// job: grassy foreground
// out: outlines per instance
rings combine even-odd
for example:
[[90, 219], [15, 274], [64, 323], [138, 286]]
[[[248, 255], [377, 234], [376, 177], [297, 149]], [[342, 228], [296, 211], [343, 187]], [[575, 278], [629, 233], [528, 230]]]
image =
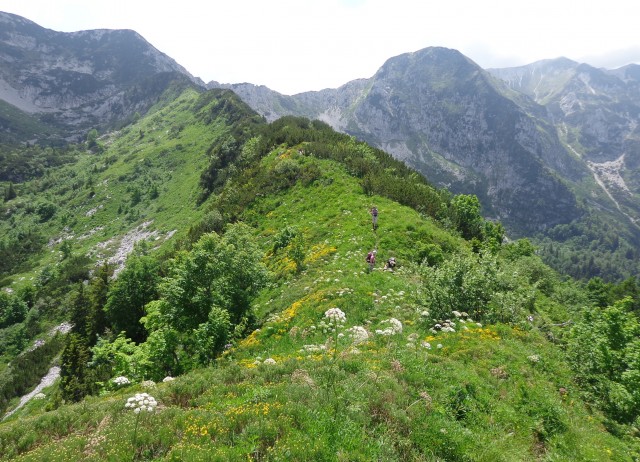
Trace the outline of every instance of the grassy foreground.
[[[260, 293], [253, 306], [263, 325], [230, 347], [213, 365], [163, 383], [138, 383], [46, 413], [47, 398], [30, 402], [25, 409], [0, 425], [0, 460], [41, 461], [113, 461], [136, 460], [196, 461], [431, 461], [638, 460], [638, 442], [617, 438], [605, 430], [602, 416], [582, 402], [561, 348], [552, 342], [543, 321], [558, 314], [558, 306], [540, 296], [536, 303], [537, 313], [533, 323], [481, 325], [461, 313], [450, 313], [455, 332], [432, 331], [434, 324], [423, 303], [428, 295], [414, 260], [417, 241], [469, 253], [466, 243], [412, 210], [382, 197], [364, 195], [361, 186], [336, 163], [300, 154], [297, 149], [276, 149], [261, 162], [268, 169], [287, 159], [315, 163], [323, 174], [311, 184], [292, 187], [254, 201], [241, 218], [253, 228], [265, 254], [264, 261], [273, 274], [272, 282]], [[297, 264], [293, 252], [274, 248], [274, 238], [288, 225], [303, 235], [303, 258]], [[136, 414], [125, 406], [127, 399], [144, 391], [159, 402], [155, 411]], [[369, 273], [363, 258], [373, 247], [378, 249], [378, 265]], [[374, 204], [380, 209], [379, 230], [372, 232], [368, 210]], [[387, 257], [396, 256], [400, 264], [395, 272], [381, 271]]]

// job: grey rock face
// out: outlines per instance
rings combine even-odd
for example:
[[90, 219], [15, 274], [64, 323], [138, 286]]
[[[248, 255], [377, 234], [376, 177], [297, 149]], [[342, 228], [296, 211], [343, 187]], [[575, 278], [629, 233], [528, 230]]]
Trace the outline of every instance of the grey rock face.
[[183, 67], [153, 47], [135, 32], [128, 30], [98, 30], [64, 33], [45, 29], [26, 19], [11, 14], [0, 12], [0, 98], [21, 110], [41, 119], [44, 114], [47, 120], [63, 129], [67, 136], [79, 136], [89, 128], [98, 128], [115, 123], [133, 115], [136, 111], [143, 112], [150, 107], [172, 79], [179, 75], [199, 84]]
[[527, 95], [545, 108], [549, 115], [548, 119], [555, 127], [565, 147], [586, 165], [597, 185], [608, 199], [608, 203], [599, 203], [604, 209], [613, 206], [633, 225], [631, 229], [638, 235], [637, 223], [640, 216], [639, 160], [640, 151], [640, 65], [631, 65], [615, 70], [598, 69], [562, 58], [561, 59], [542, 61], [522, 67], [490, 70], [493, 74], [504, 80], [511, 88]]
[[[586, 203], [617, 212], [630, 224], [637, 223], [640, 214], [640, 66], [632, 65], [610, 72], [566, 59], [547, 60], [516, 68], [484, 70], [457, 51], [443, 48], [429, 48], [389, 59], [371, 78], [352, 81], [338, 88], [286, 96], [259, 85], [210, 83], [206, 86], [232, 88], [248, 105], [271, 121], [285, 115], [297, 115], [322, 120], [338, 130], [380, 147], [420, 171], [432, 183], [450, 188], [454, 193], [473, 193], [480, 197], [486, 215], [502, 220], [513, 236], [529, 235], [581, 217]], [[100, 30], [63, 33], [47, 30], [21, 17], [0, 12], [0, 100], [34, 119], [43, 132], [60, 133], [71, 140], [83, 137], [90, 128], [109, 128], [121, 123], [137, 112], [145, 113], [177, 78], [184, 84], [205, 86], [172, 59], [155, 49], [135, 32], [124, 30]], [[0, 137], [13, 130], [29, 141], [39, 135], [12, 126], [10, 120], [0, 118]]]

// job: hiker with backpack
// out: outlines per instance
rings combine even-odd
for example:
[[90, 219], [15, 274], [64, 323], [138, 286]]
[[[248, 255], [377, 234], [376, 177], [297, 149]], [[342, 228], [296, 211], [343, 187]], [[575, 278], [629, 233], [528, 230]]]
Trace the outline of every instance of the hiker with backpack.
[[372, 223], [374, 232], [376, 230], [378, 226], [377, 222], [378, 216], [378, 210], [376, 206], [373, 206], [370, 211], [372, 218]]
[[386, 270], [393, 272], [396, 265], [396, 261], [395, 257], [392, 257], [388, 259], [383, 269], [384, 271], [388, 271]]
[[376, 250], [372, 250], [367, 254], [366, 261], [369, 265], [369, 271], [370, 273], [373, 269], [375, 265], [375, 259], [377, 251]]

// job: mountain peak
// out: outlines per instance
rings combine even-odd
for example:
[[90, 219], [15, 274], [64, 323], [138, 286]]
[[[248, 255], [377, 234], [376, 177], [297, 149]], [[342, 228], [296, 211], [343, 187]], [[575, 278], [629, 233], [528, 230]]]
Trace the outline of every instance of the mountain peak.
[[151, 45], [138, 33], [129, 29], [117, 30], [106, 29], [88, 30], [67, 33], [49, 30], [19, 16], [0, 12], [0, 79], [0, 98], [28, 114], [48, 113], [48, 119], [68, 130], [67, 136], [82, 136], [89, 128], [106, 126], [145, 111], [154, 103], [172, 79], [162, 75], [187, 76], [195, 85], [202, 86], [202, 82], [192, 76], [174, 60]]
[[606, 71], [608, 73], [617, 77], [626, 82], [634, 81], [636, 82], [640, 82], [640, 65], [633, 63], [614, 70]]
[[479, 68], [475, 63], [457, 50], [443, 47], [429, 47], [412, 52], [402, 54], [391, 58], [386, 61], [380, 69], [380, 71], [390, 66], [409, 66], [413, 68], [421, 66], [437, 67], [438, 68], [449, 67], [452, 65], [467, 65]]
[[12, 24], [29, 25], [40, 27], [32, 21], [26, 18], [11, 13], [0, 11], [0, 23], [8, 24]]
[[560, 69], [571, 69], [577, 67], [580, 63], [577, 62], [565, 57], [558, 57], [556, 58], [539, 60], [527, 65], [521, 67], [547, 68]]

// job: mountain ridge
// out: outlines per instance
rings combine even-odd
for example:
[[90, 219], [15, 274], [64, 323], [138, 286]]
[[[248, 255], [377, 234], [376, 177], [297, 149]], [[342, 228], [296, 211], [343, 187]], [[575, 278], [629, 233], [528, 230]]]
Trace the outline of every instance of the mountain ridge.
[[[247, 103], [270, 120], [288, 113], [323, 120], [337, 130], [355, 136], [389, 152], [418, 170], [433, 183], [459, 193], [471, 193], [480, 197], [485, 214], [504, 222], [510, 235], [535, 237], [545, 244], [542, 249], [553, 248], [548, 237], [566, 233], [567, 227], [573, 231], [559, 243], [581, 261], [581, 235], [594, 219], [603, 221], [598, 226], [604, 233], [612, 219], [629, 248], [636, 248], [640, 240], [640, 203], [636, 178], [639, 151], [635, 133], [637, 84], [630, 77], [625, 84], [613, 71], [605, 71], [564, 58], [551, 59], [512, 69], [484, 70], [455, 50], [437, 47], [392, 57], [369, 79], [360, 79], [337, 88], [285, 97], [262, 86], [258, 99], [251, 84], [231, 86]], [[602, 267], [561, 265], [573, 275], [608, 275], [619, 264], [602, 261]], [[632, 269], [625, 277], [636, 274], [640, 269], [626, 256], [636, 254], [608, 247], [598, 252], [601, 257], [614, 253]], [[434, 59], [423, 69], [414, 64], [430, 56]], [[402, 77], [392, 78], [400, 69]]]
[[[429, 48], [389, 59], [371, 79], [362, 79], [334, 90], [304, 93], [291, 97], [289, 105], [279, 104], [285, 111], [325, 121], [338, 130], [348, 133], [386, 150], [418, 170], [436, 184], [450, 188], [455, 192], [473, 193], [481, 197], [488, 213], [512, 226], [519, 221], [522, 228], [529, 230], [531, 225], [522, 226], [523, 221], [510, 219], [519, 207], [504, 203], [503, 185], [490, 178], [490, 157], [483, 157], [487, 138], [502, 139], [491, 134], [496, 128], [496, 113], [484, 119], [475, 119], [474, 115], [464, 117], [461, 106], [444, 119], [439, 114], [445, 114], [456, 105], [477, 104], [469, 107], [470, 114], [479, 114], [485, 109], [480, 107], [477, 98], [482, 97], [487, 101], [499, 95], [487, 73], [459, 52], [444, 48]], [[584, 174], [569, 155], [557, 156], [561, 150], [554, 133], [546, 134], [550, 141], [527, 139], [537, 131], [530, 126], [522, 136], [521, 144], [531, 144], [523, 149], [536, 159], [547, 153], [546, 161], [553, 169], [575, 180]], [[579, 216], [569, 201], [565, 207], [557, 207], [557, 218], [541, 219], [538, 225], [543, 227], [568, 221]], [[266, 90], [262, 90], [261, 104], [254, 104], [246, 86], [233, 88], [255, 109], [269, 117], [277, 113], [277, 109], [266, 115], [265, 103], [268, 99]], [[511, 101], [503, 100], [500, 118], [514, 119], [515, 107], [509, 108]], [[570, 196], [561, 192], [564, 186], [558, 182], [552, 195], [561, 198]], [[481, 91], [473, 96], [464, 94], [472, 87]], [[557, 181], [549, 176], [545, 183], [550, 185]], [[545, 176], [541, 171], [532, 178], [541, 178]], [[530, 196], [530, 192], [522, 191], [522, 197]], [[505, 166], [505, 162], [496, 160], [495, 164]], [[458, 133], [465, 133], [465, 138], [456, 137]], [[446, 90], [450, 86], [454, 87], [451, 94]], [[535, 160], [529, 168], [537, 168]], [[545, 150], [536, 146], [547, 144]], [[478, 151], [476, 156], [470, 153], [474, 150]], [[521, 124], [527, 119], [521, 116]]]
[[[521, 68], [519, 77], [502, 81], [498, 72], [485, 71], [456, 50], [436, 46], [388, 59], [372, 78], [354, 80], [337, 88], [286, 96], [259, 85], [209, 83], [205, 86], [232, 89], [270, 122], [288, 114], [323, 120], [334, 128], [387, 151], [419, 171], [433, 183], [460, 194], [475, 194], [480, 198], [485, 215], [504, 223], [510, 237], [529, 236], [540, 242], [564, 236], [559, 245], [568, 246], [568, 261], [579, 260], [562, 268], [574, 275], [619, 279], [639, 273], [640, 269], [626, 255], [635, 255], [640, 239], [637, 169], [640, 163], [636, 124], [637, 105], [630, 102], [637, 86], [632, 76], [623, 81], [613, 71], [607, 72], [563, 58], [536, 63], [537, 81], [522, 79], [533, 74], [530, 68]], [[46, 78], [59, 83], [56, 110], [31, 114], [13, 109], [10, 119], [0, 114], [0, 125], [5, 141], [39, 143], [37, 132], [42, 134], [41, 141], [64, 143], [64, 139], [82, 140], [93, 127], [103, 131], [123, 126], [146, 112], [172, 83], [202, 88], [203, 84], [131, 32], [99, 31], [102, 39], [123, 34], [135, 42], [131, 56], [114, 55], [124, 63], [147, 52], [161, 60], [157, 66], [148, 58], [138, 60], [144, 65], [129, 69], [121, 64], [104, 72], [126, 78], [115, 83], [99, 82], [90, 74], [69, 70]], [[579, 239], [596, 216], [602, 233], [610, 233], [608, 221], [619, 227], [625, 250], [614, 247], [598, 248], [600, 264], [586, 266], [585, 246]], [[37, 84], [35, 90], [24, 87], [33, 104], [50, 100], [45, 84]], [[80, 60], [77, 47], [65, 53], [91, 70], [98, 64]], [[634, 65], [617, 72], [633, 76]], [[29, 22], [38, 34], [63, 34], [43, 31]], [[86, 104], [65, 109], [65, 105], [82, 102], [87, 97]], [[107, 57], [107, 46], [95, 55]], [[82, 31], [75, 38], [94, 34], [90, 31]], [[158, 72], [165, 63], [172, 72]], [[91, 93], [91, 89], [104, 84], [103, 90]], [[544, 79], [542, 69], [551, 69]], [[542, 245], [543, 252], [552, 245]]]

